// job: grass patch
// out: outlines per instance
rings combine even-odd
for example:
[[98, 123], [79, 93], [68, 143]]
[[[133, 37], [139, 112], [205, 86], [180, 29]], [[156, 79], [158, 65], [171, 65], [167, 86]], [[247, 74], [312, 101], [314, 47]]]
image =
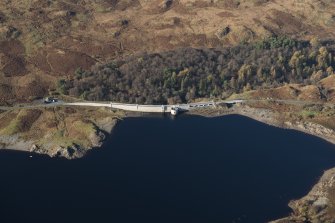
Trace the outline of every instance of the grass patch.
[[95, 12], [100, 13], [106, 13], [111, 12], [111, 8], [109, 7], [107, 7], [104, 5], [95, 4], [93, 8], [95, 11]]
[[39, 110], [30, 110], [22, 109], [24, 110], [20, 110], [16, 117], [12, 119], [8, 125], [3, 129], [0, 132], [1, 134], [8, 135], [13, 135], [15, 134], [29, 131], [34, 122], [38, 119], [42, 112]]
[[73, 122], [71, 128], [77, 132], [81, 134], [79, 135], [85, 135], [87, 137], [91, 134], [96, 132], [97, 129], [96, 128], [93, 124], [94, 123], [88, 122], [84, 122], [80, 120]]
[[10, 122], [8, 126], [1, 130], [1, 135], [12, 135], [18, 132], [19, 130], [20, 123], [18, 119], [16, 118], [14, 119]]
[[87, 147], [91, 146], [90, 136], [91, 134], [96, 132], [96, 128], [94, 124], [90, 122], [86, 122], [79, 120], [74, 120], [70, 118], [66, 120], [66, 128], [64, 128], [56, 130], [50, 134], [50, 133], [45, 136], [41, 139], [40, 139], [38, 143], [43, 145], [44, 144], [50, 144], [65, 147], [70, 147], [76, 144], [83, 147]]
[[38, 144], [42, 145], [51, 144], [64, 147], [69, 147], [75, 144], [81, 144], [78, 140], [64, 136], [64, 130], [58, 130], [56, 131], [47, 137], [43, 138], [38, 141]]
[[251, 91], [247, 91], [242, 93], [234, 93], [227, 98], [226, 100], [230, 100], [243, 99], [249, 99], [251, 98], [251, 94], [253, 91], [252, 89]]
[[309, 111], [303, 110], [301, 113], [301, 114], [303, 117], [304, 118], [314, 118], [318, 113], [314, 111]]

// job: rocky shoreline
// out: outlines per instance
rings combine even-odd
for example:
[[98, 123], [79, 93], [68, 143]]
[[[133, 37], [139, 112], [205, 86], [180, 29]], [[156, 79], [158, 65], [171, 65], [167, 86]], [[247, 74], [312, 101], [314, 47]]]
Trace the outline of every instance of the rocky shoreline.
[[[251, 107], [247, 105], [240, 105], [231, 107], [219, 106], [215, 108], [205, 108], [188, 112], [189, 115], [197, 115], [207, 117], [216, 117], [235, 114], [245, 116], [266, 124], [277, 127], [301, 131], [311, 135], [319, 137], [331, 143], [335, 144], [335, 131], [318, 124], [304, 121], [290, 121], [280, 118], [277, 112], [269, 109]], [[0, 136], [0, 149], [16, 150], [48, 155], [51, 157], [63, 157], [67, 159], [76, 159], [84, 156], [92, 149], [101, 147], [106, 137], [112, 132], [118, 121], [118, 119], [107, 117], [95, 123], [97, 130], [89, 136], [90, 140], [92, 146], [87, 147], [77, 146], [76, 145], [65, 147], [47, 143], [42, 145], [37, 145], [32, 141], [20, 139], [18, 135], [10, 136]], [[335, 167], [325, 172], [319, 181], [307, 195], [299, 200], [291, 201], [289, 205], [293, 211], [289, 217], [273, 221], [272, 223], [307, 222], [335, 222], [335, 218], [331, 218], [327, 213], [332, 204], [329, 198], [329, 190], [335, 187]], [[124, 117], [139, 117], [143, 114], [131, 113], [124, 114]]]
[[245, 105], [240, 106], [236, 106], [231, 108], [219, 107], [215, 109], [204, 109], [194, 110], [188, 114], [198, 115], [206, 117], [218, 117], [228, 115], [241, 115], [272, 126], [286, 129], [290, 129], [300, 131], [323, 139], [331, 143], [335, 144], [335, 131], [318, 124], [304, 121], [289, 121], [281, 119], [276, 113], [269, 109], [263, 109], [255, 108]]
[[328, 214], [334, 211], [334, 200], [330, 199], [332, 191], [335, 185], [335, 168], [325, 171], [323, 175], [318, 182], [307, 195], [302, 198], [298, 200], [293, 200], [289, 203], [289, 207], [293, 210], [292, 214], [288, 217], [273, 221], [271, 223], [311, 222], [334, 222], [335, 220], [333, 214]]
[[[335, 131], [315, 123], [304, 121], [289, 121], [282, 118], [274, 111], [270, 109], [256, 108], [246, 105], [238, 105], [229, 108], [224, 106], [219, 106], [215, 108], [205, 108], [188, 112], [187, 115], [197, 115], [210, 118], [213, 117], [218, 117], [228, 115], [241, 115], [275, 127], [300, 131], [323, 139], [331, 143], [335, 144]], [[309, 222], [315, 223], [320, 222], [335, 222], [335, 215], [331, 216], [328, 215], [329, 209], [333, 204], [329, 198], [329, 190], [334, 189], [334, 195], [335, 193], [335, 168], [325, 171], [325, 172], [318, 182], [306, 196], [298, 200], [292, 200], [288, 205], [292, 210], [292, 214], [285, 218], [273, 221], [270, 223], [286, 223]], [[140, 117], [141, 115], [132, 113], [128, 113], [127, 117]], [[334, 214], [335, 212], [335, 200], [334, 202]]]
[[[4, 135], [0, 136], [0, 149], [7, 149], [31, 152], [48, 155], [51, 157], [64, 157], [68, 159], [74, 159], [83, 157], [90, 150], [101, 147], [105, 139], [112, 131], [118, 120], [118, 119], [108, 117], [94, 121], [95, 130], [89, 134], [87, 138], [90, 142], [90, 146], [81, 146], [74, 144], [70, 146], [60, 146], [50, 140], [43, 143], [36, 143], [32, 140], [20, 137], [19, 135]], [[233, 114], [245, 116], [263, 123], [280, 128], [291, 129], [304, 132], [311, 135], [319, 137], [331, 143], [335, 144], [335, 131], [315, 123], [304, 121], [287, 120], [279, 116], [274, 110], [262, 108], [257, 108], [246, 105], [237, 105], [229, 108], [224, 106], [218, 106], [215, 108], [204, 108], [190, 111], [186, 114], [193, 115], [197, 115], [207, 117], [217, 117], [227, 115], [233, 115]], [[127, 112], [120, 117], [140, 117], [144, 115], [141, 113]]]
[[[335, 204], [334, 197], [330, 199], [332, 189], [335, 195], [335, 167], [326, 171], [317, 183], [307, 195], [298, 200], [293, 200], [287, 205], [293, 210], [290, 216], [277, 220], [271, 221], [271, 223], [296, 223], [309, 222], [313, 223], [326, 222], [335, 222]], [[250, 107], [245, 105], [243, 106], [237, 106], [229, 109], [220, 107], [216, 109], [205, 109], [191, 112], [191, 114], [209, 117], [216, 117], [235, 114], [245, 116], [272, 126], [300, 131], [315, 136], [319, 137], [331, 143], [335, 144], [335, 131], [314, 123], [306, 122], [294, 122], [282, 120], [276, 115], [276, 113], [268, 109], [259, 109]], [[334, 214], [329, 214], [333, 208]]]
[[72, 145], [66, 146], [58, 145], [54, 142], [50, 141], [43, 144], [38, 143], [33, 140], [25, 140], [21, 138], [18, 134], [9, 136], [9, 135], [0, 136], [0, 149], [11, 150], [47, 155], [51, 157], [60, 157], [65, 158], [70, 160], [84, 157], [89, 151], [93, 149], [100, 148], [107, 137], [112, 132], [118, 121], [118, 119], [107, 117], [95, 123], [97, 129], [89, 135], [90, 146], [83, 146], [73, 143]]

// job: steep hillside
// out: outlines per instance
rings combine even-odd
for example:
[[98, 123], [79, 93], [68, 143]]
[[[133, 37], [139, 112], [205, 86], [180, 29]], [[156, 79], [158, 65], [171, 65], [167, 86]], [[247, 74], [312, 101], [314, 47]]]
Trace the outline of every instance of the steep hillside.
[[249, 1], [241, 0], [94, 0], [6, 0], [0, 2], [0, 103], [9, 102], [16, 100], [27, 100], [48, 94], [49, 90], [55, 88], [55, 82], [62, 77], [72, 75], [79, 66], [86, 70], [99, 61], [104, 62], [110, 59], [144, 51], [164, 51], [184, 47], [217, 47], [237, 44], [243, 42], [252, 42], [273, 35], [285, 35], [299, 39], [309, 39], [314, 36], [324, 39], [332, 38], [335, 33], [335, 2], [331, 0], [255, 0]]

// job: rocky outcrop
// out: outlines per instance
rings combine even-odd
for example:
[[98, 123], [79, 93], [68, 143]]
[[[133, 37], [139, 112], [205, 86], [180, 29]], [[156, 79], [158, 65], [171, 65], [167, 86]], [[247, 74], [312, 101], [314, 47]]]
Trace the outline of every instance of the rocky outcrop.
[[30, 150], [29, 151], [34, 153], [41, 154], [45, 154], [50, 156], [51, 157], [62, 157], [68, 159], [75, 159], [83, 157], [88, 151], [92, 149], [91, 147], [85, 148], [75, 144], [66, 147], [62, 146], [56, 146], [53, 148], [49, 147], [49, 148], [44, 145], [39, 146], [35, 144], [30, 148]]
[[[91, 114], [91, 120], [87, 120], [74, 110], [64, 109], [58, 111], [54, 117], [59, 119], [56, 125], [51, 112], [44, 111], [40, 118], [31, 123], [30, 128], [25, 129], [25, 131], [13, 134], [9, 131], [3, 131], [0, 137], [0, 149], [18, 150], [35, 153], [48, 155], [51, 157], [63, 157], [67, 159], [75, 159], [83, 157], [90, 150], [101, 147], [106, 137], [112, 130], [116, 124], [118, 119], [109, 111], [96, 111]], [[67, 117], [64, 117], [62, 112], [67, 111]], [[86, 115], [88, 115], [82, 110], [79, 111]], [[10, 127], [6, 126], [5, 130]], [[44, 128], [43, 132], [40, 128]], [[12, 121], [8, 123], [14, 123]]]
[[292, 208], [293, 212], [291, 216], [281, 219], [270, 222], [273, 223], [283, 223], [306, 222], [310, 222], [314, 223], [321, 222], [334, 222], [335, 218], [329, 214], [329, 209], [332, 205], [330, 194], [330, 190], [334, 189], [335, 183], [335, 168], [325, 172], [318, 183], [317, 183], [307, 195], [299, 200], [290, 201], [289, 206]]
[[85, 146], [74, 143], [68, 146], [58, 145], [54, 143], [50, 143], [41, 145], [37, 145], [35, 144], [31, 147], [29, 151], [32, 152], [42, 154], [46, 154], [50, 156], [51, 157], [62, 157], [68, 159], [76, 159], [81, 158], [86, 155], [88, 151], [92, 150], [93, 148], [97, 148], [101, 147], [106, 137], [105, 133], [104, 133], [99, 129], [95, 130], [97, 131], [91, 133], [89, 136], [90, 146]]
[[118, 120], [114, 118], [110, 117], [106, 117], [104, 118], [105, 119], [99, 120], [95, 123], [98, 127], [100, 129], [105, 132], [110, 133], [111, 133], [115, 125], [117, 124]]
[[316, 136], [321, 138], [327, 141], [335, 144], [335, 131], [318, 124], [307, 121], [288, 121], [281, 117], [281, 114], [272, 109], [259, 108], [253, 107], [246, 105], [238, 105], [228, 108], [224, 105], [220, 105], [215, 108], [207, 109], [202, 109], [190, 112], [190, 114], [200, 115], [208, 117], [214, 117], [232, 114], [236, 114], [245, 116], [270, 125], [282, 128], [292, 129], [304, 132], [308, 134]]
[[288, 121], [284, 123], [287, 128], [290, 128], [299, 130], [316, 136], [323, 138], [333, 143], [335, 143], [335, 131], [318, 124], [309, 122], [297, 122], [293, 123]]
[[225, 27], [220, 29], [215, 33], [216, 35], [219, 39], [223, 39], [224, 37], [230, 33], [231, 29], [229, 26], [227, 26]]
[[167, 9], [168, 9], [172, 6], [173, 2], [173, 0], [164, 0], [162, 4], [162, 8], [166, 10]]
[[28, 151], [30, 150], [28, 149], [32, 147], [34, 142], [32, 141], [20, 139], [18, 134], [10, 136], [8, 136], [4, 135], [0, 136], [0, 149], [8, 149], [22, 151]]

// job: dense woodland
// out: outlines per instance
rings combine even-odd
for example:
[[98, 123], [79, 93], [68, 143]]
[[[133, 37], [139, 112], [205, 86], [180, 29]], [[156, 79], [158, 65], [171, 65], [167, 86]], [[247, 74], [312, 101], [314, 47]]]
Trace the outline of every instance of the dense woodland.
[[145, 53], [132, 56], [122, 60], [117, 60], [101, 65], [96, 65], [89, 71], [78, 69], [72, 79], [61, 80], [58, 85], [61, 92], [72, 96], [80, 97], [86, 100], [106, 100], [119, 102], [153, 104], [186, 102], [201, 97], [226, 97], [234, 93], [238, 93], [253, 89], [274, 87], [289, 83], [316, 83], [321, 79], [334, 73], [335, 61], [332, 43], [321, 43], [316, 39], [306, 42], [297, 41], [284, 37], [274, 37], [252, 44], [242, 44], [231, 48], [213, 49], [199, 49], [187, 48], [166, 52], [150, 54]]

